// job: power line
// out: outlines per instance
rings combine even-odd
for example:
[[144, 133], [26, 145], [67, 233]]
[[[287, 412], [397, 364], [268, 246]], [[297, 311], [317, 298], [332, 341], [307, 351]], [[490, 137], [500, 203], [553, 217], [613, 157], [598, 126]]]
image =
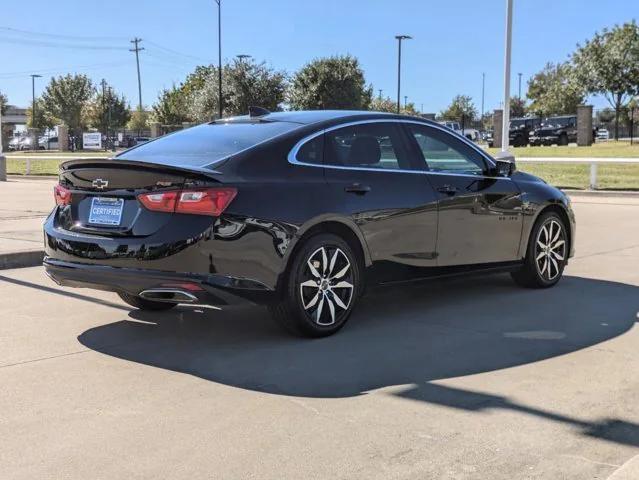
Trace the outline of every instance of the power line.
[[128, 61], [120, 61], [83, 65], [70, 66], [65, 68], [43, 69], [34, 69], [23, 71], [8, 72], [0, 73], [0, 79], [6, 79], [19, 78], [33, 73], [44, 74], [50, 74], [63, 73], [75, 70], [81, 69], [85, 70], [106, 67], [110, 67], [128, 65], [131, 63]]
[[90, 50], [126, 50], [126, 47], [111, 45], [100, 45], [78, 44], [74, 44], [54, 42], [50, 42], [42, 40], [20, 39], [0, 36], [0, 42], [4, 43], [22, 45], [27, 45], [51, 48], [81, 49]]
[[196, 60], [210, 62], [210, 60], [205, 58], [189, 54], [183, 53], [161, 45], [155, 42], [150, 41], [146, 39], [146, 44], [152, 46], [165, 52], [170, 55], [188, 58]]
[[110, 36], [76, 36], [57, 34], [30, 31], [28, 30], [14, 29], [16, 28], [0, 26], [0, 30], [8, 32], [12, 34], [54, 38], [73, 40], [93, 41], [114, 40], [126, 40], [126, 37]]

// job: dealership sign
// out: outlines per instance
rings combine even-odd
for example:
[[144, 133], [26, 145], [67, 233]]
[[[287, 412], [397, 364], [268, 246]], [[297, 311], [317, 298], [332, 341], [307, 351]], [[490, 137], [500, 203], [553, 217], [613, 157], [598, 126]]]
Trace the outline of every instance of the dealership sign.
[[89, 133], [83, 133], [83, 149], [102, 150], [102, 134], [99, 132], [93, 132]]

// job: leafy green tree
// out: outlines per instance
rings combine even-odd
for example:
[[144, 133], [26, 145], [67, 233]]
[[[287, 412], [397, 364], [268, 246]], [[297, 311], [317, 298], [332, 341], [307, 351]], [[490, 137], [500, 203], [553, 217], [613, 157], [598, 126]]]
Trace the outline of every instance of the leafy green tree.
[[[286, 76], [284, 72], [272, 70], [263, 62], [258, 64], [252, 60], [236, 60], [223, 66], [223, 77], [222, 88], [224, 106], [223, 111], [224, 116], [247, 114], [249, 106], [260, 106], [272, 111], [280, 110], [280, 105], [284, 100], [284, 95], [286, 87]], [[198, 66], [181, 87], [181, 91], [185, 95], [187, 109], [190, 118], [196, 121], [207, 121], [216, 116], [219, 110], [218, 75], [217, 66]]]
[[348, 55], [316, 59], [301, 68], [293, 77], [288, 94], [288, 103], [293, 110], [337, 109], [350, 109], [363, 110], [368, 109], [372, 99], [372, 86], [366, 86], [364, 73], [355, 57]]
[[[372, 99], [368, 110], [380, 112], [396, 113], [396, 102], [392, 100], [388, 97], [384, 98], [376, 97]], [[402, 114], [415, 116], [420, 114], [415, 107], [413, 102], [401, 106], [400, 113]]]
[[525, 117], [527, 110], [525, 100], [517, 97], [511, 97], [510, 102], [510, 117], [514, 118]]
[[52, 77], [43, 94], [42, 99], [47, 115], [59, 119], [65, 123], [76, 136], [80, 136], [84, 123], [86, 109], [94, 93], [94, 87], [90, 79], [84, 75], [73, 75], [69, 74], [65, 76]]
[[32, 106], [27, 107], [27, 128], [45, 129], [52, 128], [57, 123], [56, 119], [49, 115], [45, 108], [44, 101], [40, 98], [36, 98], [35, 103], [35, 117], [34, 119]]
[[608, 123], [612, 121], [615, 117], [615, 112], [613, 109], [609, 108], [604, 108], [597, 113], [597, 118], [600, 123]]
[[543, 115], [562, 114], [575, 114], [578, 105], [583, 104], [585, 97], [585, 91], [582, 85], [574, 79], [572, 66], [568, 63], [553, 64], [548, 62], [542, 70], [534, 75], [528, 83], [527, 96], [531, 101], [527, 111]]
[[138, 133], [149, 128], [149, 114], [138, 106], [134, 112], [130, 115], [130, 119], [126, 127], [130, 130], [137, 131]]
[[102, 132], [118, 129], [124, 127], [131, 117], [131, 114], [126, 99], [123, 95], [119, 96], [115, 94], [112, 88], [106, 85], [103, 94], [101, 88], [86, 108], [86, 121], [90, 126], [95, 128]]
[[615, 110], [615, 139], [618, 139], [618, 128], [620, 114], [629, 97], [639, 92], [639, 26], [633, 21], [619, 26], [615, 26], [611, 30], [605, 29], [600, 33], [598, 32], [582, 46], [578, 45], [577, 51], [573, 55], [575, 77], [578, 82], [583, 85], [588, 93], [603, 95]]
[[286, 85], [286, 74], [281, 71], [276, 71], [268, 67], [265, 62], [257, 64], [253, 61], [235, 60], [232, 64], [225, 66], [223, 74], [224, 106], [224, 112], [228, 115], [247, 114], [249, 106], [259, 106], [272, 111], [280, 110], [280, 105], [284, 100]]
[[161, 91], [157, 101], [153, 106], [153, 118], [158, 122], [165, 125], [180, 125], [184, 122], [192, 120], [187, 111], [187, 100], [186, 95], [181, 87], [174, 86], [169, 89], [165, 89]]
[[477, 117], [478, 113], [476, 108], [472, 101], [472, 97], [465, 95], [456, 95], [453, 99], [451, 103], [447, 108], [447, 109], [440, 112], [440, 117], [445, 120], [453, 120], [460, 121], [463, 115], [466, 122], [471, 122]]
[[0, 114], [5, 114], [8, 103], [8, 97], [0, 91]]

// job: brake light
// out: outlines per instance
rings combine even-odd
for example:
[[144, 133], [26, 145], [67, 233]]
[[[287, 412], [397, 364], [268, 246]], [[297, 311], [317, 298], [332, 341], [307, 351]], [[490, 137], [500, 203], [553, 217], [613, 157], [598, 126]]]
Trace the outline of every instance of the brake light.
[[158, 192], [138, 195], [138, 199], [143, 206], [149, 210], [154, 211], [171, 212], [191, 214], [217, 216], [221, 215], [235, 197], [237, 193], [237, 189], [229, 187], [223, 187], [219, 188], [215, 188], [192, 190], [172, 191]]
[[54, 186], [54, 197], [56, 205], [60, 206], [69, 205], [71, 202], [71, 194], [70, 190], [59, 184]]

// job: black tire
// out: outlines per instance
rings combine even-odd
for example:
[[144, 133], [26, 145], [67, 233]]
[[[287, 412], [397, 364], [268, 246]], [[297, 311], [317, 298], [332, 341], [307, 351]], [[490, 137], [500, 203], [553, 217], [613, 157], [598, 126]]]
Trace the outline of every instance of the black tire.
[[559, 136], [558, 145], [562, 146], [566, 146], [569, 144], [567, 135], [564, 133]]
[[[546, 288], [554, 286], [561, 278], [568, 256], [569, 249], [568, 240], [568, 234], [565, 224], [558, 214], [554, 212], [548, 212], [543, 214], [537, 219], [530, 235], [524, 265], [521, 270], [511, 273], [512, 278], [518, 285], [529, 288]], [[541, 244], [547, 244], [550, 246], [542, 248]], [[556, 230], [557, 226], [561, 227], [558, 234]]]
[[163, 311], [168, 310], [175, 307], [177, 304], [166, 302], [158, 302], [145, 299], [137, 296], [124, 293], [117, 293], [123, 301], [131, 306], [141, 310], [152, 311]]
[[[306, 240], [296, 253], [290, 264], [282, 289], [282, 299], [277, 303], [269, 306], [269, 310], [274, 320], [288, 331], [298, 336], [315, 337], [324, 337], [334, 334], [344, 326], [350, 316], [361, 291], [362, 275], [361, 261], [347, 242], [338, 236], [331, 234], [318, 234]], [[322, 248], [326, 255], [322, 255]], [[350, 284], [350, 288], [345, 285]]]

